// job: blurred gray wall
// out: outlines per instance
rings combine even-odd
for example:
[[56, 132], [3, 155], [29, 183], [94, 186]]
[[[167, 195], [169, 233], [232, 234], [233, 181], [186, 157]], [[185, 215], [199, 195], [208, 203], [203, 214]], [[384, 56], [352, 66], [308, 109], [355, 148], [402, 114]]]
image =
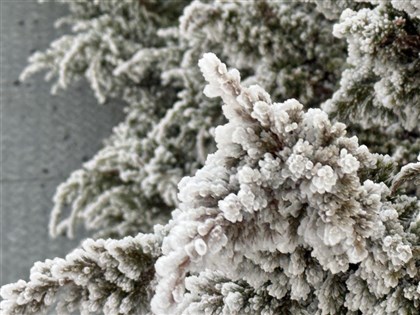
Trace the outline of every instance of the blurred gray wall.
[[61, 4], [51, 3], [38, 4], [34, 1], [1, 0], [1, 6], [1, 175], [1, 284], [28, 278], [30, 268], [35, 261], [64, 255], [78, 244], [78, 240], [71, 241], [64, 238], [51, 240], [47, 230], [53, 195], [58, 184], [65, 180], [72, 171], [78, 168], [100, 148], [103, 139], [110, 135], [112, 127], [123, 119], [122, 104], [98, 105], [84, 82], [67, 91], [62, 91], [56, 96], [50, 96], [50, 84], [45, 82], [42, 75], [34, 76], [22, 84], [17, 81], [19, 75], [27, 63], [28, 56], [36, 50], [43, 50], [65, 31], [54, 29], [53, 24], [56, 19], [67, 13], [67, 7]]

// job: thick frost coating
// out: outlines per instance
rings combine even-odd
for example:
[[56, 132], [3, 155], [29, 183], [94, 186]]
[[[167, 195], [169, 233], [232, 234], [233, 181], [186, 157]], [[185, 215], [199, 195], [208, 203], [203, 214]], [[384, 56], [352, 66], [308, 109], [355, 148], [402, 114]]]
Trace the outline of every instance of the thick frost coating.
[[320, 13], [315, 10], [315, 6], [301, 1], [219, 1], [194, 1], [185, 9], [180, 21], [180, 37], [186, 41], [191, 50], [199, 50], [201, 55], [210, 50], [225, 58], [233, 66], [239, 69], [243, 75], [243, 80], [248, 84], [256, 82], [272, 93], [273, 97], [284, 99], [293, 97], [304, 103], [308, 107], [318, 107], [321, 102], [330, 97], [336, 86], [340, 77], [346, 54], [344, 42], [333, 37], [332, 32], [333, 22], [328, 20]]
[[[109, 0], [105, 1], [91, 0], [72, 1], [58, 0], [69, 5], [70, 15], [57, 21], [57, 25], [70, 25], [73, 32], [53, 42], [45, 52], [37, 52], [29, 58], [30, 65], [21, 76], [22, 80], [36, 72], [47, 70], [46, 76], [47, 80], [56, 79], [52, 89], [54, 93], [59, 89], [65, 89], [71, 84], [85, 77], [89, 83], [99, 102], [103, 103], [108, 97], [120, 97], [127, 100], [131, 100], [139, 89], [138, 84], [142, 79], [152, 81], [157, 78], [152, 73], [156, 64], [156, 57], [153, 52], [144, 50], [145, 47], [160, 47], [164, 45], [164, 41], [156, 35], [157, 28], [168, 27], [175, 24], [178, 17], [187, 2], [183, 0], [171, 1], [162, 1], [152, 0], [146, 1], [124, 0]], [[142, 69], [142, 74], [135, 78], [124, 76], [114, 76], [113, 73], [115, 69], [129, 59], [140, 49], [150, 64], [144, 63]]]
[[420, 67], [419, 59], [420, 47], [420, 25], [418, 17], [410, 17], [406, 12], [397, 10], [393, 7], [404, 8], [401, 1], [371, 1], [379, 4], [372, 8], [366, 8], [356, 11], [349, 9], [344, 10], [340, 18], [340, 22], [334, 26], [333, 34], [337, 37], [346, 39], [348, 43], [348, 62], [351, 67], [343, 72], [339, 90], [335, 92], [333, 97], [324, 104], [324, 109], [341, 119], [348, 118], [366, 128], [376, 125], [387, 126], [393, 123], [397, 123], [408, 131], [419, 133], [419, 127], [420, 109], [419, 105]]
[[51, 79], [57, 78], [53, 88], [67, 88], [75, 81], [86, 78], [101, 103], [112, 96], [128, 103], [126, 120], [114, 128], [113, 134], [102, 150], [69, 177], [67, 181], [58, 187], [55, 197], [50, 229], [52, 235], [64, 234], [73, 238], [77, 223], [83, 223], [86, 229], [95, 231], [94, 237], [120, 237], [151, 231], [153, 224], [167, 222], [171, 210], [178, 206], [177, 184], [184, 176], [194, 174], [203, 164], [208, 154], [215, 151], [214, 126], [226, 123], [218, 102], [204, 96], [202, 92], [204, 81], [196, 65], [203, 53], [212, 49], [245, 73], [247, 82], [258, 82], [280, 99], [295, 97], [309, 106], [316, 106], [331, 96], [337, 84], [345, 58], [345, 42], [332, 37], [333, 22], [326, 19], [314, 9], [315, 5], [296, 2], [272, 1], [165, 1], [158, 0], [148, 1], [129, 0], [95, 1], [68, 1], [71, 14], [62, 21], [73, 27], [73, 33], [56, 40], [47, 51], [34, 54], [30, 59], [30, 64], [23, 76], [46, 70]]
[[57, 258], [43, 262], [37, 262], [31, 270], [30, 282], [21, 281], [1, 287], [1, 295], [4, 300], [1, 303], [1, 313], [5, 315], [45, 314], [55, 306], [58, 314], [72, 314], [77, 310], [82, 314], [96, 314], [100, 312], [107, 315], [127, 314], [150, 314], [150, 299], [153, 294], [154, 264], [156, 259], [160, 254], [161, 237], [151, 234], [140, 234], [135, 237], [129, 237], [119, 240], [90, 240], [86, 240], [81, 247], [68, 254], [65, 259]]
[[285, 314], [279, 312], [287, 308], [290, 314], [299, 314], [301, 310], [296, 302], [292, 300], [281, 302], [269, 295], [267, 286], [256, 290], [243, 280], [233, 281], [228, 278], [220, 271], [212, 271], [208, 270], [202, 272], [195, 276], [191, 276], [186, 279], [186, 289], [190, 292], [186, 298], [186, 308], [183, 313], [185, 315], [195, 315], [199, 314], [208, 315], [216, 314], [225, 315], [249, 315], [262, 314], [266, 315]]
[[392, 190], [394, 192], [402, 185], [407, 182], [408, 182], [416, 187], [417, 187], [418, 192], [420, 190], [420, 154], [417, 159], [419, 160], [419, 162], [417, 163], [411, 163], [404, 166], [394, 179], [393, 181]]
[[[82, 314], [96, 313], [103, 308], [106, 314], [148, 314], [151, 294], [159, 283], [153, 305], [156, 315], [189, 314], [335, 314], [418, 314], [420, 294], [419, 276], [420, 214], [419, 163], [412, 163], [420, 152], [418, 97], [419, 33], [418, 6], [415, 1], [349, 0], [311, 0], [331, 21], [302, 1], [205, 1], [117, 0], [58, 1], [69, 3], [72, 13], [67, 20], [74, 28], [74, 34], [60, 38], [46, 53], [36, 53], [26, 74], [45, 69], [58, 78], [55, 87], [65, 88], [75, 80], [86, 77], [100, 102], [114, 96], [129, 104], [126, 120], [115, 128], [104, 148], [58, 188], [51, 223], [51, 233], [73, 235], [76, 222], [81, 221], [99, 236], [121, 237], [149, 230], [157, 222], [166, 221], [172, 209], [178, 207], [166, 229], [171, 231], [163, 245], [163, 256], [156, 264], [160, 282], [153, 281], [153, 263], [160, 254], [161, 235], [156, 242], [156, 254], [150, 254], [142, 242], [144, 235], [119, 241], [89, 241], [66, 258], [37, 264], [28, 283], [22, 282], [4, 287], [4, 308], [11, 313], [37, 312], [51, 304], [57, 293], [65, 293], [58, 309], [79, 307]], [[344, 73], [340, 88], [324, 106], [333, 116], [351, 125], [349, 131], [359, 137], [345, 136], [345, 125], [331, 121], [323, 110], [302, 108], [316, 107], [331, 95], [338, 82], [346, 55], [345, 38], [349, 46], [349, 68]], [[223, 116], [218, 99], [208, 99], [202, 94], [203, 78], [195, 64], [205, 51], [214, 51], [241, 71], [229, 70], [211, 53], [199, 64], [207, 81], [206, 96], [224, 98]], [[271, 97], [280, 100], [291, 97], [298, 99], [273, 104]], [[60, 218], [67, 207], [72, 211], [68, 218]], [[330, 31], [341, 13], [341, 19], [334, 28], [335, 40]], [[369, 150], [393, 155], [371, 154]]]
[[341, 75], [340, 88], [321, 106], [333, 118], [346, 123], [350, 132], [358, 136], [360, 143], [367, 145], [372, 152], [388, 154], [401, 166], [414, 161], [420, 150], [420, 133], [419, 129], [420, 111], [419, 103], [420, 69], [419, 57], [420, 51], [420, 20], [416, 6], [420, 5], [419, 1], [401, 0], [363, 0], [351, 1], [309, 0], [317, 4], [317, 8], [328, 17], [338, 20], [333, 33], [337, 37], [348, 42], [348, 65]]
[[[266, 287], [270, 296], [280, 301], [293, 299], [300, 310], [309, 309], [314, 314], [333, 314], [336, 309], [364, 310], [371, 315], [379, 301], [391, 301], [396, 294], [401, 298], [402, 281], [414, 284], [419, 278], [415, 263], [419, 256], [413, 256], [411, 241], [418, 242], [418, 236], [410, 232], [413, 228], [402, 225], [399, 220], [397, 206], [403, 212], [408, 211], [413, 218], [420, 210], [415, 198], [409, 212], [403, 202], [394, 203], [385, 200], [390, 190], [382, 183], [376, 183], [360, 176], [376, 170], [380, 156], [371, 154], [365, 146], [359, 146], [356, 138], [345, 137], [345, 125], [331, 122], [321, 109], [309, 109], [306, 113], [300, 103], [292, 99], [282, 103], [273, 103], [267, 93], [257, 84], [248, 88], [241, 85], [239, 72], [235, 69], [227, 71], [226, 67], [213, 53], [205, 54], [199, 65], [208, 84], [203, 92], [210, 97], [221, 96], [224, 102], [223, 111], [229, 123], [216, 128], [217, 151], [208, 157], [205, 166], [192, 177], [186, 177], [179, 183], [181, 206], [174, 212], [169, 235], [164, 239], [162, 249], [163, 255], [157, 262], [158, 285], [152, 303], [152, 310], [157, 314], [183, 314], [184, 308], [188, 307], [185, 276], [204, 269], [219, 270], [233, 281], [244, 280], [255, 290]], [[419, 306], [418, 296], [403, 299], [401, 307], [411, 311]], [[371, 286], [372, 303], [356, 304], [366, 292], [358, 288]], [[331, 296], [325, 296], [325, 291], [333, 290], [330, 286], [337, 286], [339, 297], [335, 302]]]

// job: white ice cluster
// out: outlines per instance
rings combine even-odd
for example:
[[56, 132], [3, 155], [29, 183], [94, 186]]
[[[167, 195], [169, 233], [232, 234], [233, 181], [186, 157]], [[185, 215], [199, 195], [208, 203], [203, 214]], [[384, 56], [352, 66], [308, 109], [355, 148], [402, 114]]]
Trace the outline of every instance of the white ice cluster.
[[[403, 278], [414, 280], [418, 277], [409, 241], [411, 232], [404, 230], [396, 215], [387, 215], [386, 208], [395, 214], [393, 204], [384, 201], [390, 190], [383, 184], [360, 178], [359, 174], [377, 168], [378, 155], [371, 154], [365, 146], [360, 146], [355, 137], [347, 138], [344, 124], [330, 122], [327, 115], [319, 109], [303, 110], [303, 106], [294, 99], [274, 104], [267, 93], [257, 85], [246, 87], [241, 85], [239, 71], [227, 69], [214, 54], [208, 52], [198, 64], [209, 84], [205, 89], [206, 95], [212, 97], [221, 96], [224, 102], [223, 111], [229, 123], [216, 128], [217, 151], [209, 156], [204, 167], [193, 177], [186, 177], [179, 184], [181, 202], [169, 224], [171, 230], [162, 245], [163, 256], [156, 263], [158, 282], [155, 295], [152, 301], [152, 310], [157, 314], [182, 314], [189, 304], [188, 282], [185, 277], [201, 270], [218, 270], [232, 281], [244, 280], [255, 291], [266, 288], [269, 296], [279, 301], [280, 309], [288, 307], [284, 300], [293, 301], [297, 310], [312, 309], [313, 313], [328, 314], [332, 301], [321, 295], [320, 284], [328, 277], [336, 277], [334, 281], [344, 281], [339, 304], [335, 303], [335, 308], [363, 309], [348, 302], [347, 290], [351, 292], [352, 299], [363, 298], [351, 281], [356, 277], [361, 277], [358, 281], [374, 287], [379, 299], [387, 299]], [[238, 302], [240, 297], [235, 294], [224, 298], [224, 307], [229, 309], [230, 298]], [[413, 299], [404, 306], [411, 310], [420, 301]], [[385, 273], [380, 264], [388, 264], [389, 272]], [[393, 240], [389, 243], [381, 243], [386, 236]]]
[[331, 192], [333, 187], [334, 187], [338, 178], [333, 169], [328, 165], [324, 166], [323, 166], [317, 170], [312, 180], [310, 189], [313, 193], [317, 192], [321, 194], [325, 193], [326, 192]]

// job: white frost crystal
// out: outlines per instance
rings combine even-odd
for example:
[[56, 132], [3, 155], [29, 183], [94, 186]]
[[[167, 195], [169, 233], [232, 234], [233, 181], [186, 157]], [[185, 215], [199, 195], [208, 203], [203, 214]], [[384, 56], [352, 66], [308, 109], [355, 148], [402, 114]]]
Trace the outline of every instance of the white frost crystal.
[[337, 180], [337, 176], [334, 171], [330, 166], [326, 165], [321, 167], [317, 170], [315, 175], [312, 180], [311, 185], [311, 189], [313, 192], [317, 192], [321, 194], [322, 194], [326, 192], [331, 192]]
[[355, 157], [348, 153], [346, 149], [342, 149], [340, 153], [340, 160], [338, 161], [338, 165], [341, 166], [343, 174], [347, 174], [352, 173], [358, 170], [360, 164], [358, 160]]
[[219, 201], [218, 205], [219, 205], [220, 210], [224, 213], [224, 217], [228, 220], [232, 222], [241, 221], [242, 219], [241, 207], [241, 203], [238, 198], [235, 194], [230, 194], [224, 199]]

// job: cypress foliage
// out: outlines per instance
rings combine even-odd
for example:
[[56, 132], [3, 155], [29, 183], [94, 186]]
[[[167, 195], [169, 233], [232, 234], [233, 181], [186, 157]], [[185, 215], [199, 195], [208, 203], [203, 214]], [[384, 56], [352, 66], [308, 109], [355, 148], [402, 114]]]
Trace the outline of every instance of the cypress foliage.
[[[307, 314], [420, 314], [420, 6], [417, 0], [198, 1], [128, 0], [61, 1], [70, 7], [70, 15], [57, 22], [72, 26], [72, 33], [54, 41], [46, 51], [34, 53], [21, 79], [43, 70], [53, 82], [53, 92], [70, 87], [73, 82], [86, 79], [100, 104], [113, 97], [126, 107], [126, 119], [117, 126], [101, 150], [57, 188], [50, 224], [50, 234], [73, 237], [76, 225], [83, 224], [93, 235], [66, 257], [35, 263], [28, 280], [3, 286], [1, 308], [5, 314], [47, 314], [54, 306], [60, 315], [77, 311], [83, 314]], [[234, 68], [229, 71], [219, 57]]]

